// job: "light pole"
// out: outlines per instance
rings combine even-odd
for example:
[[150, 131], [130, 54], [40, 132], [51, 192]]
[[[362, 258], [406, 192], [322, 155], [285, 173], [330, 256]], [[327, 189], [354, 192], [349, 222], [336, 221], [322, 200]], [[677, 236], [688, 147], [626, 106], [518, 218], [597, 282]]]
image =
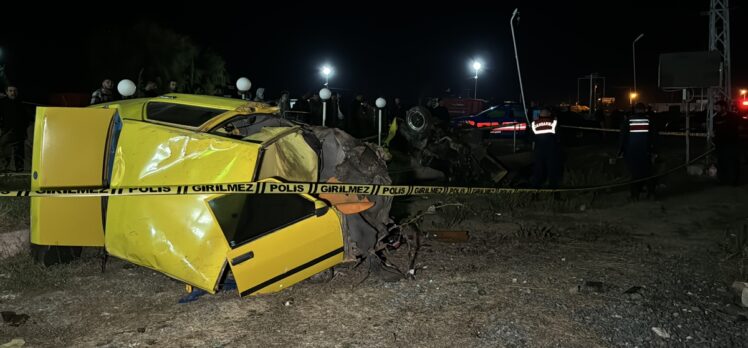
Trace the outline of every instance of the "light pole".
[[242, 99], [247, 100], [246, 93], [250, 90], [251, 86], [251, 82], [248, 78], [244, 77], [240, 77], [242, 78], [237, 79], [236, 86], [242, 97]]
[[637, 93], [636, 72], [636, 60], [635, 47], [636, 43], [645, 35], [642, 32], [640, 35], [636, 37], [632, 43], [632, 50], [633, 70], [633, 93]]
[[478, 78], [478, 74], [482, 67], [482, 64], [478, 61], [477, 60], [472, 63], [472, 67], [475, 73], [474, 77], [475, 81], [474, 95], [474, 99], [477, 99], [477, 88]]
[[319, 93], [319, 95], [321, 99], [323, 104], [322, 121], [322, 127], [326, 126], [326, 104], [329, 99], [330, 99], [331, 95], [331, 91], [327, 88], [322, 88]]
[[328, 65], [325, 65], [320, 69], [321, 73], [325, 79], [325, 84], [323, 85], [328, 86], [329, 84], [329, 78], [332, 74], [333, 73], [333, 69], [332, 67]]
[[383, 109], [386, 105], [386, 101], [385, 99], [380, 97], [381, 98], [376, 99], [375, 104], [378, 109], [378, 145], [381, 146], [382, 124], [382, 115]]
[[510, 25], [513, 41], [514, 50], [518, 76], [521, 95], [522, 104], [528, 126], [530, 123], [529, 116], [527, 112], [524, 93], [522, 80], [517, 48], [516, 41], [514, 26], [514, 22], [515, 18], [519, 21], [519, 11], [516, 7], [510, 19]]

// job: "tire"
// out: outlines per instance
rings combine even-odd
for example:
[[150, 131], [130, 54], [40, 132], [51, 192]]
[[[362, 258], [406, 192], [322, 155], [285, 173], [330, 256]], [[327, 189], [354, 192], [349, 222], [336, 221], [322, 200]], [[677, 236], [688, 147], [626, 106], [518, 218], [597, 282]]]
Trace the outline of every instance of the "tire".
[[404, 129], [409, 133], [414, 135], [419, 134], [417, 135], [425, 134], [429, 130], [433, 123], [432, 116], [430, 112], [426, 107], [417, 106], [410, 109], [406, 112], [405, 125]]

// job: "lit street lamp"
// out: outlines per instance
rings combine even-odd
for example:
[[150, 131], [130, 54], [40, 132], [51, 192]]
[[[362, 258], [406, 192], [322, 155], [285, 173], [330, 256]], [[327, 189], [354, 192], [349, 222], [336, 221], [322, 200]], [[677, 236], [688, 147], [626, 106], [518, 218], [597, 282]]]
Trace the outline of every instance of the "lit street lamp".
[[322, 122], [322, 124], [323, 128], [326, 124], [326, 109], [327, 109], [326, 105], [327, 101], [331, 98], [331, 91], [327, 88], [322, 88], [319, 93], [319, 95], [322, 101], [323, 105]]
[[748, 90], [744, 89], [742, 89], [740, 90], [740, 94], [745, 102], [746, 99], [746, 95], [748, 92]]
[[332, 75], [333, 71], [332, 67], [331, 67], [328, 65], [324, 65], [320, 70], [322, 75], [325, 79], [325, 86], [328, 86], [329, 82], [329, 77]]
[[386, 101], [385, 99], [380, 97], [381, 98], [376, 99], [375, 104], [378, 109], [378, 145], [381, 146], [382, 126], [382, 115], [383, 109], [386, 105]]
[[631, 92], [629, 96], [630, 98], [630, 104], [633, 105], [635, 100], [638, 98], [638, 93], [634, 92]]
[[117, 88], [118, 91], [120, 95], [121, 95], [126, 99], [134, 95], [136, 91], [136, 86], [134, 82], [128, 79], [123, 79], [118, 83]]
[[477, 90], [478, 74], [482, 67], [482, 65], [479, 61], [475, 61], [472, 63], [472, 67], [475, 73], [474, 77], [475, 81], [474, 95], [474, 99], [477, 99]]
[[237, 79], [236, 86], [241, 95], [243, 100], [248, 100], [247, 93], [251, 88], [251, 82], [248, 78], [244, 77], [240, 77], [242, 78]]

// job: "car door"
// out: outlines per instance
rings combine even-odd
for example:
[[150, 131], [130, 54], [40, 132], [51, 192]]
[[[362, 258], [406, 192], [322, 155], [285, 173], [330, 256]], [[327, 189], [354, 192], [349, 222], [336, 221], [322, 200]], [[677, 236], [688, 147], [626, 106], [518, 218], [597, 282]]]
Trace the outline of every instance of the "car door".
[[[227, 195], [210, 201], [211, 208], [231, 248], [227, 254], [227, 258], [239, 290], [242, 296], [260, 293], [279, 291], [341, 262], [344, 257], [342, 230], [337, 213], [323, 202], [308, 195], [286, 194], [275, 194], [271, 195]], [[264, 181], [278, 181], [272, 179]]]
[[[115, 109], [38, 107], [36, 113], [33, 148], [31, 183], [32, 190], [50, 190], [70, 188], [98, 188], [107, 186], [109, 179], [109, 163], [115, 143], [120, 119]], [[38, 245], [67, 246], [104, 246], [104, 232], [103, 209], [107, 199], [98, 197], [31, 197], [31, 242]]]
[[214, 190], [232, 183], [253, 181], [258, 172], [257, 163], [262, 144], [185, 129], [132, 120], [124, 120], [113, 164], [112, 187], [177, 185], [212, 189], [204, 194], [157, 196], [111, 196], [107, 210], [106, 248], [112, 255], [155, 270], [212, 293], [216, 290], [227, 261], [243, 294], [272, 291], [299, 281], [342, 260], [342, 233], [337, 215], [321, 201], [305, 195], [267, 195], [223, 194]]

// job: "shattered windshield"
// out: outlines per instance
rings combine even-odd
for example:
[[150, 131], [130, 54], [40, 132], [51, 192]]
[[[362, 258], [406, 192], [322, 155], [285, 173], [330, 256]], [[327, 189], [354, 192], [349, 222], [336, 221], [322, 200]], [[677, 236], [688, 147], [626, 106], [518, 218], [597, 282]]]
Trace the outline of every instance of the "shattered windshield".
[[242, 139], [261, 131], [263, 127], [273, 127], [294, 126], [291, 122], [269, 114], [254, 114], [250, 115], [239, 115], [224, 122], [210, 131], [211, 134], [214, 134], [238, 139]]

